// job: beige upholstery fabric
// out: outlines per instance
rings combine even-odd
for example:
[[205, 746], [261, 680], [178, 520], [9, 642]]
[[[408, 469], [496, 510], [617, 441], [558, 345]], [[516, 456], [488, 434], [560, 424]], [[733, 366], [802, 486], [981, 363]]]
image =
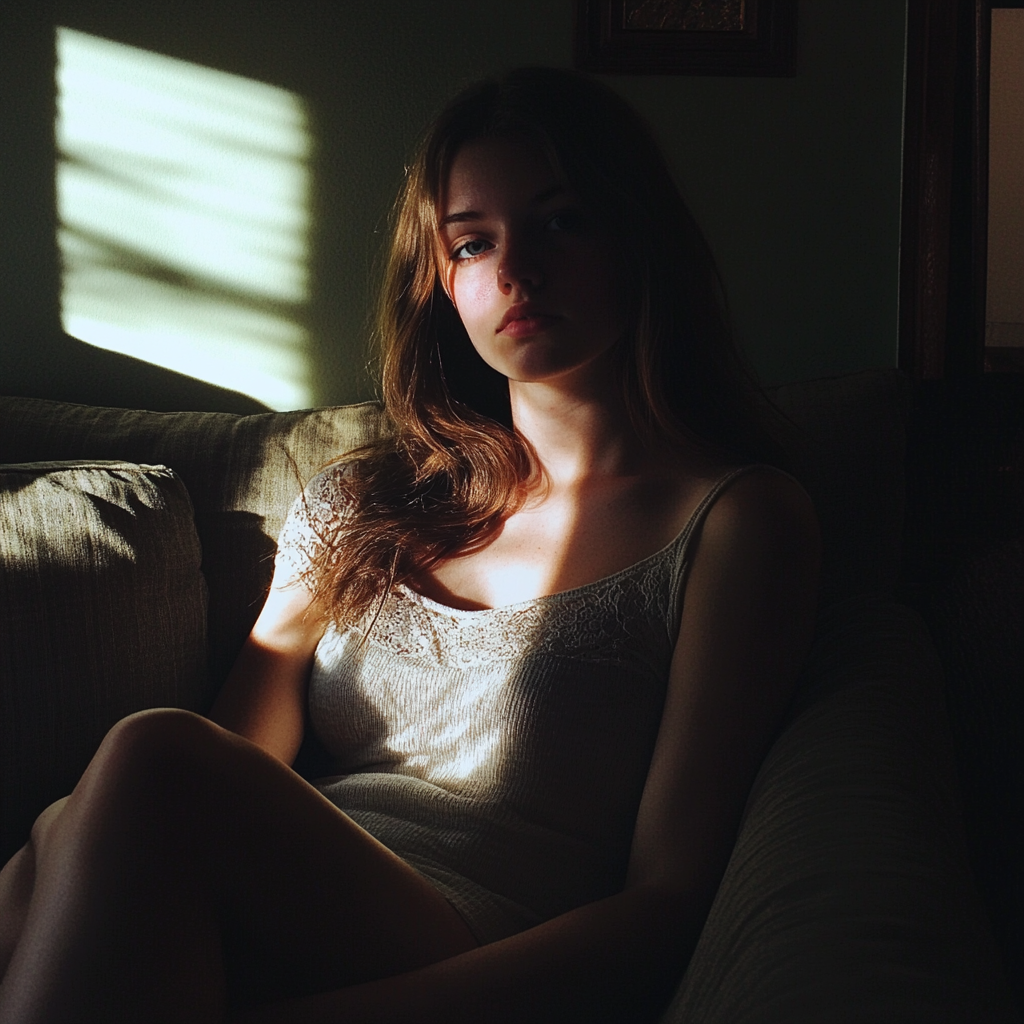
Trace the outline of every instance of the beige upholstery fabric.
[[943, 702], [941, 672], [925, 628], [913, 611], [887, 600], [866, 596], [835, 604], [824, 613], [806, 673], [805, 685], [754, 784], [735, 849], [686, 975], [662, 1024], [797, 1024], [889, 1022], [1017, 1021], [995, 946], [968, 868]]
[[153, 706], [200, 707], [205, 691], [206, 588], [200, 570], [200, 550], [187, 491], [170, 470], [123, 463], [0, 465], [0, 697], [0, 823], [3, 860], [24, 841], [34, 816], [49, 802], [69, 793], [108, 728], [127, 713]]
[[303, 485], [322, 465], [376, 435], [382, 427], [380, 409], [372, 404], [309, 411], [240, 416], [218, 413], [164, 413], [98, 408], [32, 399], [0, 399], [0, 463], [57, 459], [120, 459], [171, 466], [185, 483], [195, 508], [195, 520], [203, 551], [203, 569], [210, 591], [209, 619], [211, 696], [231, 665], [260, 608], [271, 574], [276, 538], [288, 510]]

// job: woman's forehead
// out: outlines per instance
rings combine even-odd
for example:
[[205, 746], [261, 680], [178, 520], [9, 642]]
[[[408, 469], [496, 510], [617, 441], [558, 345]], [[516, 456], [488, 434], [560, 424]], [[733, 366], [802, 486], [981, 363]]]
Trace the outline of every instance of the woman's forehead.
[[568, 185], [553, 165], [545, 149], [535, 140], [522, 136], [499, 136], [481, 138], [467, 142], [457, 151], [451, 165], [441, 202], [440, 214], [443, 222], [469, 211], [482, 214], [490, 207], [509, 202], [528, 204], [542, 203], [560, 192], [569, 191]]

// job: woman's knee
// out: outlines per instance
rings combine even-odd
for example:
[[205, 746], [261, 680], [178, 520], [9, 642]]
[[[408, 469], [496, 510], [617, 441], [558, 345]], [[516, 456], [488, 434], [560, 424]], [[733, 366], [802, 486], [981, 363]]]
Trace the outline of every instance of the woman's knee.
[[219, 728], [197, 714], [178, 709], [153, 709], [135, 713], [117, 722], [108, 732], [71, 797], [64, 797], [47, 806], [37, 817], [30, 832], [29, 845], [36, 850], [42, 850], [55, 829], [69, 800], [74, 798], [79, 807], [83, 801], [95, 804], [97, 798], [107, 805], [132, 800], [148, 803], [158, 795], [154, 788], [166, 789], [176, 781], [188, 775], [198, 749], [217, 741], [212, 737]]
[[220, 728], [197, 714], [179, 709], [154, 709], [136, 713], [121, 720], [109, 730], [73, 795], [76, 800], [101, 798], [105, 803], [137, 802], [144, 806], [172, 803], [183, 789], [192, 793], [209, 773], [210, 755], [225, 742]]
[[203, 717], [183, 709], [161, 708], [137, 712], [122, 719], [109, 730], [94, 759], [104, 762], [106, 767], [119, 768], [122, 762], [137, 772], [151, 765], [163, 767], [165, 763], [194, 759], [207, 747], [217, 743], [219, 728]]
[[39, 847], [43, 842], [68, 801], [69, 797], [66, 796], [52, 803], [38, 815], [31, 829], [30, 834], [28, 848]]

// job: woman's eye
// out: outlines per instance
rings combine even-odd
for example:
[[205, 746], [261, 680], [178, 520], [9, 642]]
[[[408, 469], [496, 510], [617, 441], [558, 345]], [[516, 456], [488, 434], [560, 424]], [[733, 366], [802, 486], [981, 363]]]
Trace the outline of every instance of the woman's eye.
[[550, 218], [547, 222], [547, 226], [549, 230], [560, 231], [573, 231], [582, 229], [585, 225], [585, 219], [582, 213], [576, 210], [565, 210], [557, 213]]
[[452, 259], [457, 260], [464, 260], [478, 256], [493, 246], [490, 243], [482, 239], [472, 239], [463, 243], [454, 250], [452, 254]]

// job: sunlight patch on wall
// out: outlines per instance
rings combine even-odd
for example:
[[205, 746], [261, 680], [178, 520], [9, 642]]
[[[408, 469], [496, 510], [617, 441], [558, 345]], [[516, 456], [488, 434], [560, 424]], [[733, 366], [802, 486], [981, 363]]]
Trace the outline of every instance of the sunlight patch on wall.
[[64, 330], [81, 340], [248, 394], [278, 410], [310, 405], [307, 326], [310, 170], [311, 142], [303, 99], [279, 88], [61, 27], [57, 31], [58, 71], [57, 166], [58, 238], [63, 263], [62, 310]]

